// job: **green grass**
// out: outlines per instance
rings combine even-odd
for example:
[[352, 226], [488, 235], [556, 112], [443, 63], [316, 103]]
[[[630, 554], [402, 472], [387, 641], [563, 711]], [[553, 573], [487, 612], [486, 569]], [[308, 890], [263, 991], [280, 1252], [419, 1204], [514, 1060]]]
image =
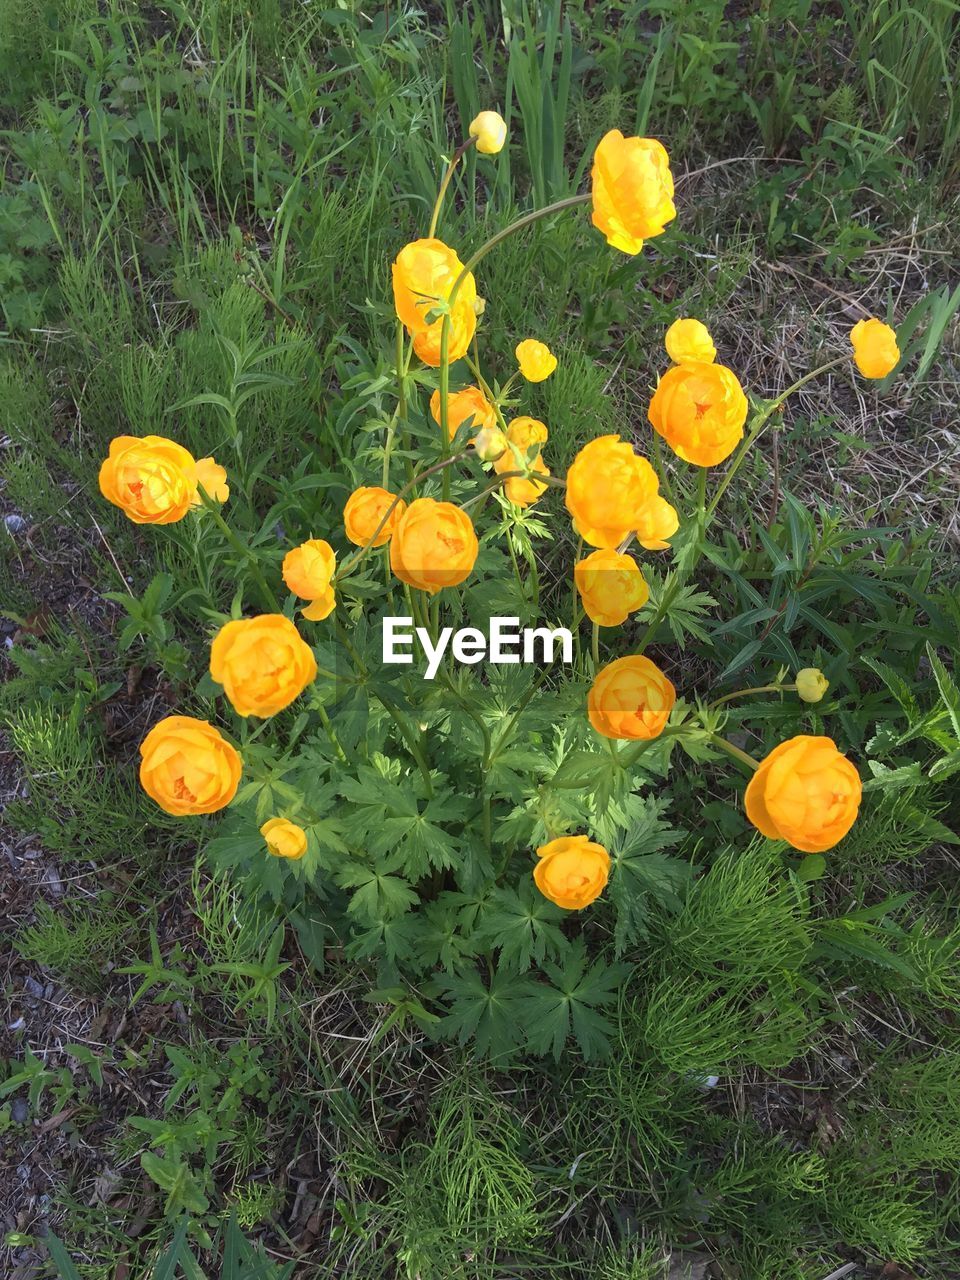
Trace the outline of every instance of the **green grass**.
[[[3, 801], [15, 866], [8, 990], [19, 1011], [24, 976], [56, 984], [62, 1028], [28, 1006], [0, 1061], [0, 1150], [5, 1168], [35, 1160], [50, 1210], [13, 1187], [3, 1265], [41, 1260], [49, 1224], [83, 1277], [160, 1275], [165, 1252], [189, 1275], [278, 1275], [295, 1258], [307, 1274], [437, 1280], [667, 1280], [670, 1254], [710, 1254], [721, 1274], [761, 1280], [819, 1280], [848, 1261], [875, 1275], [889, 1262], [931, 1280], [957, 1269], [958, 1189], [956, 774], [926, 775], [954, 738], [923, 642], [957, 658], [957, 535], [949, 450], [958, 409], [955, 311], [958, 6], [770, 0], [731, 20], [720, 2], [445, 6], [445, 20], [409, 6], [323, 8], [280, 0], [163, 5], [0, 2], [0, 405], [0, 504], [16, 520], [0, 531], [0, 615], [11, 622], [0, 715], [16, 777]], [[266, 902], [234, 868], [212, 874], [202, 859], [209, 824], [167, 821], [136, 785], [136, 748], [146, 726], [170, 708], [211, 709], [203, 675], [214, 610], [229, 611], [244, 561], [207, 526], [209, 580], [195, 581], [194, 525], [137, 529], [99, 499], [95, 473], [113, 435], [160, 433], [230, 462], [231, 521], [274, 567], [293, 535], [333, 535], [349, 483], [378, 471], [391, 398], [390, 261], [428, 219], [440, 168], [466, 120], [493, 105], [510, 120], [511, 146], [496, 161], [468, 153], [439, 229], [464, 255], [521, 212], [582, 187], [594, 143], [611, 126], [668, 139], [684, 216], [639, 260], [613, 257], [583, 216], [536, 226], [482, 263], [485, 352], [507, 368], [517, 339], [536, 335], [563, 356], [554, 378], [525, 392], [522, 408], [550, 424], [549, 466], [560, 475], [585, 437], [642, 429], [667, 323], [697, 313], [756, 395], [773, 395], [844, 337], [860, 304], [910, 329], [906, 371], [876, 396], [840, 381], [803, 399], [745, 469], [719, 535], [734, 573], [707, 569], [674, 650], [695, 688], [712, 669], [725, 691], [816, 660], [832, 680], [829, 706], [798, 715], [776, 699], [750, 714], [754, 745], [831, 722], [879, 768], [858, 826], [811, 886], [750, 841], [713, 768], [646, 779], [665, 815], [634, 812], [609, 833], [633, 860], [640, 903], [590, 930], [590, 951], [627, 975], [591, 1010], [610, 1051], [488, 1063], [432, 1035], [433, 964], [403, 987], [395, 969], [346, 954], [319, 904]], [[571, 540], [538, 541], [545, 586], [565, 610]], [[263, 1246], [274, 1273], [241, 1262], [240, 1231]], [[47, 898], [40, 869], [50, 861], [73, 892]], [[491, 709], [517, 704], [510, 682], [489, 691]], [[762, 635], [766, 610], [790, 623]], [[653, 853], [629, 851], [639, 830]], [[802, 585], [810, 611], [792, 616]]]

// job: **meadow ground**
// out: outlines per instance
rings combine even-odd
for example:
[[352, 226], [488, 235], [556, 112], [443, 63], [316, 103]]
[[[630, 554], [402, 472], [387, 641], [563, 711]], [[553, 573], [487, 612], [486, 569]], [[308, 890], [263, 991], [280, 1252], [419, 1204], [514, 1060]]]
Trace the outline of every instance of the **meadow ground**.
[[[960, 702], [948, 679], [960, 652], [960, 218], [960, 11], [946, 0], [588, 3], [329, 7], [264, 0], [139, 5], [122, 0], [0, 0], [0, 792], [0, 976], [0, 1274], [16, 1278], [165, 1276], [652, 1280], [932, 1280], [960, 1274], [960, 924], [957, 915], [959, 774], [930, 767], [960, 736]], [[468, 153], [443, 219], [448, 242], [473, 247], [516, 215], [583, 188], [595, 141], [610, 127], [665, 140], [677, 180], [678, 221], [637, 259], [614, 257], [584, 218], [558, 218], [510, 240], [483, 265], [489, 349], [508, 362], [517, 336], [536, 334], [561, 356], [557, 373], [535, 391], [560, 476], [585, 438], [616, 430], [646, 448], [649, 393], [663, 367], [662, 332], [678, 314], [698, 315], [751, 395], [771, 398], [838, 351], [862, 314], [890, 317], [909, 356], [896, 379], [878, 386], [836, 371], [804, 388], [748, 459], [724, 509], [721, 539], [745, 558], [736, 582], [709, 565], [696, 584], [711, 597], [709, 638], [693, 603], [682, 650], [656, 637], [692, 687], [763, 683], [795, 651], [831, 675], [834, 717], [854, 750], [886, 757], [895, 773], [805, 898], [749, 832], [713, 762], [636, 824], [699, 871], [690, 885], [659, 883], [611, 1008], [607, 1053], [518, 1054], [494, 1062], [436, 1035], [419, 1002], [320, 931], [288, 924], [204, 856], [211, 826], [166, 818], [136, 786], [137, 745], [160, 716], [201, 700], [209, 627], [189, 596], [194, 570], [185, 542], [134, 527], [99, 497], [96, 470], [115, 434], [173, 433], [199, 454], [224, 434], [216, 407], [190, 398], [238, 390], [228, 340], [260, 378], [239, 417], [244, 456], [263, 488], [245, 510], [249, 537], [271, 548], [283, 534], [263, 518], [290, 477], [350, 469], [384, 419], [392, 355], [389, 263], [428, 218], [443, 163], [478, 108], [505, 114], [511, 141], [495, 164]], [[539, 551], [544, 584], [564, 590], [575, 540], [561, 528]], [[204, 587], [226, 612], [236, 583], [222, 558]], [[301, 486], [322, 529], [325, 488]], [[607, 955], [613, 930], [596, 925], [590, 946]]]

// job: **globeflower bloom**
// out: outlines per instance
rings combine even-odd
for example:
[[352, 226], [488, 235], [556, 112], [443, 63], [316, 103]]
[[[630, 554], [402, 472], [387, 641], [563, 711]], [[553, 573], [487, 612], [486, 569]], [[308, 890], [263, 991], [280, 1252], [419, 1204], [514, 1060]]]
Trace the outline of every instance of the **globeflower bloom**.
[[675, 508], [661, 496], [655, 495], [643, 508], [636, 531], [638, 541], [647, 550], [665, 550], [669, 548], [668, 540], [679, 530], [679, 517]]
[[557, 906], [567, 910], [578, 910], [587, 906], [599, 896], [607, 884], [611, 859], [606, 849], [600, 844], [590, 841], [586, 835], [558, 837], [537, 848], [538, 861], [533, 872], [535, 884], [542, 894]]
[[639, 253], [645, 240], [660, 235], [668, 222], [677, 215], [673, 199], [674, 185], [667, 151], [658, 140], [635, 137], [626, 138], [619, 130], [611, 130], [601, 140], [596, 150], [591, 174], [593, 211], [592, 222], [604, 235], [611, 246], [631, 255]]
[[589, 545], [598, 548], [616, 547], [642, 523], [645, 506], [657, 495], [659, 481], [650, 463], [637, 455], [631, 445], [615, 434], [591, 440], [578, 452], [567, 473], [565, 501], [576, 531]]
[[173, 715], [160, 720], [147, 734], [140, 746], [141, 760], [139, 778], [144, 791], [166, 812], [174, 816], [209, 814], [226, 807], [236, 795], [242, 772], [242, 760], [236, 749], [207, 721], [185, 716]]
[[658, 737], [665, 727], [676, 700], [675, 686], [652, 661], [641, 655], [630, 655], [611, 662], [598, 672], [588, 696], [588, 717], [593, 728], [604, 737], [623, 740], [648, 740]]
[[402, 582], [433, 595], [443, 588], [458, 585], [468, 577], [475, 563], [479, 548], [472, 522], [465, 511], [451, 503], [422, 497], [412, 502], [396, 525], [390, 546], [390, 562], [392, 571]]
[[111, 441], [107, 459], [102, 463], [99, 474], [99, 487], [104, 497], [123, 511], [131, 521], [140, 524], [166, 524], [178, 522], [200, 501], [196, 486], [199, 480], [214, 499], [225, 501], [229, 491], [225, 483], [227, 473], [210, 457], [198, 463], [186, 448], [164, 437], [149, 435], [144, 437], [120, 436]]
[[401, 499], [396, 501], [385, 524], [374, 540], [374, 535], [394, 500], [394, 495], [384, 488], [374, 487], [360, 487], [351, 494], [344, 507], [344, 525], [347, 538], [355, 545], [361, 547], [367, 546], [380, 547], [389, 541], [398, 521], [406, 509], [406, 503]]
[[660, 380], [648, 409], [648, 418], [652, 426], [681, 460], [703, 467], [713, 466], [727, 458], [741, 440], [748, 409], [747, 399], [735, 374], [723, 365], [686, 363], [669, 368]]
[[632, 557], [612, 549], [602, 549], [595, 551], [577, 563], [574, 569], [574, 580], [587, 616], [598, 625], [610, 627], [622, 624], [630, 614], [641, 608], [649, 599], [649, 588], [638, 566]]
[[269, 853], [275, 857], [297, 860], [303, 857], [307, 848], [307, 835], [302, 827], [286, 819], [275, 817], [264, 823], [260, 828], [260, 832], [264, 839]]
[[862, 792], [861, 780], [855, 767], [837, 748], [830, 737], [798, 735], [777, 746], [761, 763], [746, 788], [745, 806], [748, 819], [767, 839], [781, 839], [804, 853], [822, 853], [834, 847], [848, 832], [857, 818]]
[[331, 584], [336, 565], [335, 551], [326, 540], [311, 539], [287, 552], [282, 565], [282, 577], [288, 589], [301, 598], [307, 599], [311, 603], [301, 612], [309, 621], [321, 621], [335, 609], [335, 594]]
[[469, 125], [469, 136], [476, 138], [476, 150], [484, 154], [497, 154], [503, 148], [507, 133], [507, 125], [503, 118], [496, 111], [486, 110], [480, 112]]
[[665, 335], [665, 349], [670, 359], [676, 364], [699, 363], [711, 363], [715, 361], [717, 352], [709, 331], [701, 321], [690, 318], [682, 318], [672, 322]]
[[[525, 457], [535, 445], [547, 442], [548, 429], [542, 421], [529, 417], [522, 416], [514, 419], [507, 425], [506, 439]], [[526, 507], [537, 501], [546, 489], [547, 485], [531, 478], [518, 476], [509, 476], [504, 482], [504, 491], [508, 500], [521, 507]], [[520, 466], [512, 450], [508, 449], [494, 461], [494, 471], [500, 475], [519, 470]], [[538, 452], [533, 461], [528, 463], [529, 468], [540, 475], [549, 476], [550, 472], [544, 463], [542, 453]]]
[[557, 366], [557, 359], [546, 344], [533, 339], [525, 339], [516, 346], [515, 353], [522, 375], [527, 381], [538, 383], [550, 376]]
[[[447, 417], [448, 439], [452, 440], [461, 425], [472, 420], [471, 426], [479, 430], [487, 427], [492, 428], [496, 426], [496, 411], [478, 387], [470, 386], [460, 391], [448, 395]], [[430, 400], [430, 412], [439, 427], [441, 424], [441, 399], [439, 390], [434, 390]]]
[[244, 716], [254, 715], [264, 718], [273, 716], [291, 704], [317, 676], [317, 666], [312, 651], [302, 639], [292, 621], [282, 614], [265, 614], [252, 618], [228, 621], [219, 631], [213, 641], [210, 657], [210, 672], [212, 679], [223, 686], [227, 697], [237, 714]]
[[870, 318], [858, 322], [851, 330], [850, 338], [854, 351], [854, 359], [858, 369], [864, 377], [874, 380], [883, 378], [895, 368], [901, 357], [895, 330], [878, 319]]
[[[425, 364], [438, 368], [441, 356], [441, 335], [443, 315], [428, 319], [431, 310], [448, 301], [454, 285], [463, 270], [463, 265], [456, 253], [439, 239], [429, 238], [408, 243], [400, 252], [391, 270], [396, 314], [412, 338], [415, 352]], [[461, 282], [450, 316], [448, 350], [451, 363], [461, 358], [467, 351], [476, 329], [476, 283], [472, 273], [468, 273]]]

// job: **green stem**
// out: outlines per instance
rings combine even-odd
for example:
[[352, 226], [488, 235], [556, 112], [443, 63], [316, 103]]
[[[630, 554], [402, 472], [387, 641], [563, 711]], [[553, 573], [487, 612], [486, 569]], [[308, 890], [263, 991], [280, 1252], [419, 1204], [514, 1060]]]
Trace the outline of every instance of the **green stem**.
[[219, 505], [206, 492], [202, 487], [198, 485], [198, 493], [205, 508], [211, 515], [214, 522], [235, 550], [248, 561], [251, 573], [260, 590], [267, 609], [278, 614], [282, 611], [278, 601], [263, 573], [256, 555], [239, 537], [226, 522], [220, 512]]
[[733, 700], [750, 695], [769, 692], [796, 691], [796, 684], [772, 684], [764, 686], [753, 687], [733, 692], [723, 696], [708, 704], [708, 709], [712, 710]]
[[440, 185], [437, 198], [433, 210], [428, 235], [432, 239], [435, 235], [443, 203], [455, 169], [460, 159], [469, 147], [476, 141], [472, 136], [466, 139], [458, 146], [451, 159]]
[[851, 358], [845, 354], [822, 365], [800, 378], [769, 404], [758, 414], [716, 491], [706, 511], [706, 523], [711, 519], [723, 495], [737, 473], [745, 457], [765, 427], [771, 416], [778, 411], [788, 398], [798, 390], [821, 374], [846, 362]]
[[748, 767], [752, 771], [759, 769], [759, 762], [747, 753], [743, 751], [718, 734], [711, 734], [711, 741], [732, 756]]
[[591, 649], [595, 672], [599, 670], [600, 666], [599, 643], [599, 634], [600, 628], [598, 623], [594, 621], [592, 629], [592, 638]]

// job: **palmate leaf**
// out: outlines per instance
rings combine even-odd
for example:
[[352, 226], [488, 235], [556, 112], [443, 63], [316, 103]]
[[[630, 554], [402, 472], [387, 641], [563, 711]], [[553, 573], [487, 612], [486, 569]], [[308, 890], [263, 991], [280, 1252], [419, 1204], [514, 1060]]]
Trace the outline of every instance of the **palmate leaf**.
[[570, 944], [558, 926], [564, 913], [540, 894], [529, 879], [522, 882], [519, 892], [509, 888], [496, 890], [485, 906], [478, 925], [477, 941], [482, 945], [498, 949], [500, 967], [511, 967], [520, 973], [526, 972], [534, 962], [540, 966], [545, 959], [559, 957]]
[[478, 972], [474, 970], [464, 975], [439, 977], [433, 985], [450, 1001], [450, 1010], [437, 1027], [440, 1037], [457, 1040], [462, 1045], [474, 1037], [476, 1051], [482, 1057], [502, 1059], [517, 1051], [525, 1041], [524, 1024], [526, 1004], [536, 991], [534, 984], [507, 970], [497, 970], [491, 978], [489, 987], [485, 986]]
[[598, 1010], [616, 1002], [620, 989], [630, 972], [630, 967], [623, 964], [608, 965], [600, 958], [588, 969], [584, 944], [578, 940], [565, 955], [563, 964], [544, 963], [543, 970], [553, 985], [537, 984], [534, 991], [523, 1002], [523, 1017], [528, 1049], [537, 1054], [551, 1053], [559, 1061], [564, 1045], [572, 1032], [586, 1061], [602, 1056], [607, 1052], [614, 1027]]
[[337, 875], [337, 881], [342, 887], [355, 889], [347, 908], [348, 914], [366, 924], [378, 924], [403, 914], [418, 902], [418, 896], [406, 880], [399, 876], [367, 866], [353, 865], [342, 869]]

